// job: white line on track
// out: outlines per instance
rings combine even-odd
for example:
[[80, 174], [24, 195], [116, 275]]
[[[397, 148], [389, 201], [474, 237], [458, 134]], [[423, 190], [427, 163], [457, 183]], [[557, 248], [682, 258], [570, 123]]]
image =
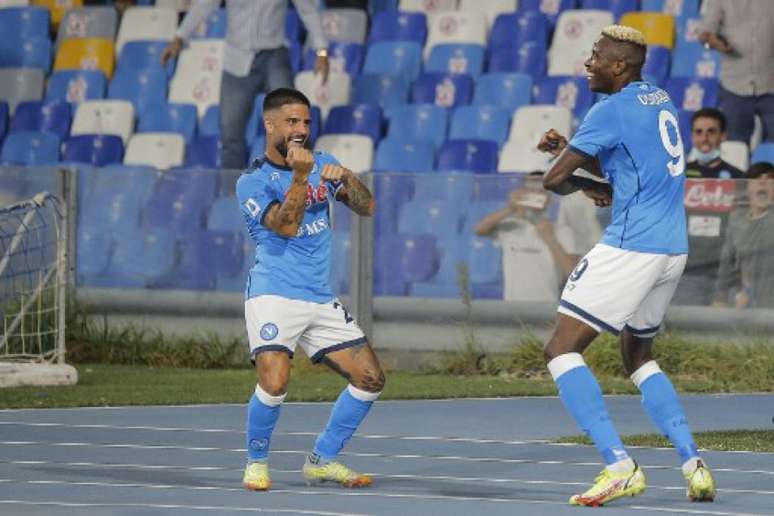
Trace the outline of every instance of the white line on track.
[[638, 510], [654, 511], [672, 513], [693, 514], [715, 516], [760, 516], [760, 513], [729, 512], [708, 510], [702, 509], [703, 510], [685, 509], [661, 507], [635, 506], [630, 506], [629, 509]]
[[20, 500], [0, 500], [0, 504], [11, 505], [34, 506], [48, 506], [72, 508], [133, 508], [166, 509], [207, 510], [222, 512], [246, 512], [296, 514], [324, 516], [364, 516], [357, 513], [348, 513], [317, 511], [298, 509], [285, 509], [249, 507], [208, 506], [192, 505], [170, 504], [132, 503], [101, 503], [71, 502], [36, 501]]

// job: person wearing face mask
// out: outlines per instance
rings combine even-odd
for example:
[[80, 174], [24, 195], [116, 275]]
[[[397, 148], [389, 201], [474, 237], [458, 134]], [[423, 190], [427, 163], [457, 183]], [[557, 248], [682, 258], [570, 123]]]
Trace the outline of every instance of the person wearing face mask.
[[691, 134], [694, 160], [687, 163], [686, 168], [686, 177], [732, 179], [741, 178], [745, 176], [742, 171], [721, 159], [721, 143], [726, 140], [726, 117], [720, 110], [713, 108], [704, 108], [695, 112], [691, 121]]
[[732, 213], [723, 247], [715, 294], [714, 306], [742, 308], [774, 308], [774, 261], [771, 256], [774, 251], [774, 165], [768, 162], [760, 162], [752, 165], [748, 171], [747, 192], [748, 202], [746, 206]]

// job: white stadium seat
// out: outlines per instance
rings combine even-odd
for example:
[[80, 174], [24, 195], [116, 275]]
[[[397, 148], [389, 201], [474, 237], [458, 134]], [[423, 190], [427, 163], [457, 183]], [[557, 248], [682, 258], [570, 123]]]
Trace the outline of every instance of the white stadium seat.
[[459, 7], [459, 11], [463, 12], [468, 11], [476, 11], [484, 13], [487, 23], [487, 27], [491, 28], [498, 15], [508, 13], [512, 13], [517, 10], [518, 0], [460, 0]]
[[28, 68], [0, 68], [0, 100], [8, 102], [11, 114], [13, 114], [17, 105], [22, 102], [29, 100], [39, 100], [43, 97], [44, 75], [42, 71], [38, 69]]
[[584, 61], [591, 55], [591, 50], [594, 43], [599, 37], [603, 28], [614, 23], [612, 12], [599, 10], [568, 10], [560, 13], [548, 56], [549, 63], [548, 75], [585, 75]]
[[528, 172], [536, 170], [546, 170], [551, 157], [547, 154], [537, 150], [536, 146], [545, 132], [553, 128], [569, 139], [571, 135], [572, 113], [567, 108], [551, 105], [533, 105], [519, 108], [514, 115], [508, 140], [501, 153], [497, 171], [504, 172], [511, 172], [515, 171]]
[[158, 7], [170, 8], [178, 12], [182, 12], [187, 11], [190, 7], [192, 0], [155, 0], [155, 6]]
[[13, 7], [25, 7], [30, 5], [30, 0], [0, 0], [0, 8]]
[[297, 74], [295, 78], [295, 88], [304, 93], [309, 99], [312, 104], [320, 107], [321, 113], [323, 119], [327, 118], [328, 113], [332, 107], [349, 104], [350, 100], [351, 81], [348, 74], [331, 72], [326, 83], [322, 85], [322, 80], [321, 76], [317, 75], [312, 71], [304, 71]]
[[133, 134], [125, 151], [124, 164], [129, 165], [149, 165], [161, 170], [182, 165], [184, 161], [185, 147], [185, 142], [182, 135], [175, 133], [150, 132]]
[[130, 101], [122, 100], [92, 100], [79, 103], [72, 123], [71, 130], [71, 135], [90, 134], [110, 134], [120, 136], [125, 146], [133, 132], [134, 126], [134, 107]]
[[177, 13], [174, 9], [159, 7], [130, 7], [123, 15], [116, 42], [116, 54], [119, 55], [124, 44], [129, 41], [146, 40], [154, 40], [171, 41], [174, 37], [177, 26]]
[[183, 103], [191, 103], [197, 106], [198, 117], [202, 118], [209, 107], [220, 103], [220, 92], [223, 62], [224, 41], [215, 39], [193, 40], [180, 54], [175, 74], [170, 84], [169, 94], [168, 98], [170, 102]]
[[479, 11], [468, 11], [464, 12], [437, 12], [428, 16], [428, 36], [424, 50], [426, 60], [432, 48], [436, 44], [454, 43], [471, 43], [486, 46], [487, 30], [484, 14]]
[[449, 11], [457, 9], [457, 0], [400, 0], [398, 9], [401, 11], [415, 11], [422, 12], [427, 14], [440, 11]]
[[321, 151], [326, 152], [332, 155], [345, 167], [357, 173], [370, 171], [372, 167], [373, 155], [374, 151], [373, 146], [373, 142], [370, 137], [364, 135], [354, 134], [337, 134], [335, 135], [323, 135], [318, 138], [315, 145], [315, 151]]

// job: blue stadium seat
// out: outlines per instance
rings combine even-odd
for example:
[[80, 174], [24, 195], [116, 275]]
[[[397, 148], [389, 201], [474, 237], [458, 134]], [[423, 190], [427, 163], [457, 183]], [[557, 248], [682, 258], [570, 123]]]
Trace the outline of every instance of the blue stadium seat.
[[[97, 229], [109, 235], [113, 234], [118, 241], [122, 234], [127, 231], [137, 230], [140, 226], [140, 217], [145, 199], [144, 194], [126, 189], [133, 187], [125, 181], [120, 181], [123, 191], [116, 187], [112, 188], [102, 187], [94, 191], [79, 202], [79, 220], [90, 228]], [[115, 178], [118, 174], [112, 172], [111, 177]], [[97, 176], [104, 172], [100, 170]]]
[[472, 76], [468, 74], [424, 73], [412, 84], [411, 95], [412, 103], [425, 103], [434, 104], [443, 107], [453, 107], [468, 104], [472, 98], [474, 83]]
[[[182, 198], [200, 205], [203, 209], [208, 210], [209, 205], [214, 201], [220, 191], [220, 170], [194, 169], [181, 167], [168, 170], [158, 176], [152, 195], [163, 198]], [[203, 212], [201, 222], [204, 222], [206, 213]]]
[[461, 294], [459, 283], [459, 265], [467, 265], [468, 260], [466, 243], [457, 241], [438, 245], [440, 263], [437, 271], [427, 282], [414, 282], [410, 288], [410, 295], [414, 297], [459, 298]]
[[323, 134], [363, 134], [371, 137], [375, 146], [379, 141], [381, 136], [382, 116], [381, 108], [377, 105], [371, 104], [351, 104], [349, 105], [333, 107], [330, 111], [323, 128]]
[[242, 240], [243, 234], [225, 231], [201, 231], [192, 234], [179, 241], [180, 254], [180, 260], [169, 274], [154, 281], [150, 287], [157, 288], [171, 288], [189, 290], [211, 290], [215, 288], [217, 274], [220, 273], [225, 276], [234, 276], [241, 271], [243, 255]]
[[54, 134], [49, 133], [25, 131], [12, 132], [6, 137], [2, 147], [2, 155], [1, 160], [3, 164], [32, 166], [53, 164], [59, 161], [59, 152], [60, 138]]
[[485, 105], [496, 106], [512, 112], [520, 107], [531, 103], [533, 81], [529, 75], [521, 73], [487, 73], [478, 78], [473, 100], [474, 105]]
[[535, 104], [549, 104], [562, 106], [571, 110], [576, 119], [582, 119], [594, 102], [594, 95], [588, 87], [588, 82], [585, 77], [569, 76], [551, 76], [536, 81], [533, 91], [533, 100]]
[[464, 140], [447, 140], [438, 152], [437, 170], [454, 171], [465, 170], [480, 174], [495, 173], [497, 169], [498, 151], [497, 143], [485, 140], [468, 139]]
[[224, 39], [226, 34], [227, 22], [227, 14], [225, 8], [219, 8], [212, 13], [207, 19], [202, 31], [195, 29], [191, 36], [191, 39]]
[[687, 111], [678, 109], [678, 124], [686, 155], [689, 153], [692, 148], [692, 139], [691, 135], [692, 129], [691, 118], [692, 120], [693, 111]]
[[116, 241], [110, 264], [105, 274], [100, 277], [99, 286], [144, 288], [153, 284], [158, 278], [162, 278], [170, 272], [174, 264], [176, 254], [175, 249], [176, 242], [174, 232], [164, 227], [157, 227], [144, 230], [127, 231]]
[[428, 72], [453, 73], [464, 73], [469, 74], [476, 78], [483, 72], [485, 49], [482, 45], [474, 44], [459, 44], [439, 44], [432, 47], [425, 69]]
[[197, 136], [187, 146], [186, 150], [184, 167], [195, 168], [220, 168], [221, 164], [220, 141], [218, 136]]
[[131, 70], [135, 71], [151, 69], [153, 70], [164, 69], [168, 78], [173, 76], [176, 64], [175, 58], [169, 60], [163, 69], [160, 60], [163, 51], [170, 42], [164, 41], [157, 41], [143, 40], [141, 41], [129, 41], [124, 44], [121, 50], [117, 65], [117, 73], [126, 70]]
[[151, 166], [139, 165], [132, 165], [114, 164], [100, 168], [94, 179], [91, 192], [95, 195], [110, 198], [114, 197], [118, 194], [130, 192], [132, 196], [137, 198], [138, 220], [140, 205], [147, 201], [153, 190], [159, 172]]
[[454, 204], [444, 200], [413, 200], [403, 204], [399, 211], [398, 228], [398, 233], [425, 233], [433, 235], [438, 242], [448, 243], [457, 237], [460, 231], [463, 218], [463, 212], [465, 205]]
[[173, 185], [157, 186], [145, 207], [142, 215], [143, 227], [148, 228], [165, 228], [173, 230], [177, 234], [190, 235], [204, 229], [205, 215], [207, 206], [195, 202], [195, 196], [187, 191], [183, 186], [177, 188]]
[[36, 37], [23, 40], [4, 40], [0, 41], [0, 67], [17, 67], [36, 68], [41, 70], [46, 74], [49, 72], [52, 60], [52, 45], [50, 40], [46, 37]]
[[245, 231], [245, 221], [241, 213], [237, 199], [232, 195], [227, 197], [220, 197], [215, 200], [210, 208], [207, 218], [207, 227], [209, 230], [230, 231]]
[[377, 240], [384, 235], [397, 233], [397, 223], [400, 207], [413, 196], [415, 186], [413, 177], [405, 174], [376, 173], [374, 177], [374, 194], [378, 208], [375, 215], [374, 221]]
[[497, 16], [490, 32], [488, 50], [490, 54], [496, 51], [519, 49], [524, 43], [534, 43], [545, 52], [549, 38], [549, 23], [545, 15], [537, 11], [520, 11], [522, 12], [501, 14]]
[[52, 73], [48, 79], [45, 98], [46, 101], [56, 101], [79, 102], [86, 100], [95, 100], [104, 98], [107, 84], [107, 80], [104, 74], [98, 70], [59, 70]]
[[88, 222], [81, 220], [78, 226], [76, 253], [76, 273], [79, 286], [93, 286], [93, 279], [104, 274], [109, 266], [113, 242], [112, 235], [103, 231], [101, 227], [91, 227]]
[[491, 239], [478, 237], [472, 237], [470, 245], [469, 271], [472, 285], [485, 284], [502, 283], [502, 252]]
[[663, 86], [668, 78], [670, 73], [671, 53], [668, 48], [656, 45], [650, 45], [647, 47], [646, 60], [642, 72], [643, 78], [659, 86]]
[[370, 42], [385, 41], [413, 41], [424, 47], [427, 35], [427, 18], [424, 13], [416, 12], [382, 11], [374, 17], [371, 29], [369, 35]]
[[699, 16], [699, 6], [700, 0], [682, 0], [679, 2], [664, 0], [642, 0], [641, 11], [661, 12], [672, 15], [677, 19], [682, 19]]
[[7, 40], [18, 42], [18, 41], [33, 38], [49, 38], [50, 10], [43, 7], [5, 7], [0, 10], [0, 31]]
[[123, 71], [116, 73], [109, 85], [108, 98], [113, 99], [124, 99], [132, 102], [136, 113], [141, 113], [145, 111], [147, 106], [153, 104], [162, 104], [166, 102], [167, 94], [167, 78], [165, 72], [160, 69], [139, 70]]
[[[0, 143], [2, 143], [8, 129], [9, 113], [9, 108], [8, 103], [4, 101], [0, 101]], [[18, 105], [17, 110], [18, 112]]]
[[367, 50], [363, 67], [363, 74], [379, 74], [402, 75], [409, 81], [415, 80], [420, 74], [422, 67], [422, 49], [419, 43], [412, 41], [379, 41], [370, 44]]
[[409, 95], [409, 81], [404, 77], [399, 75], [379, 74], [364, 74], [355, 79], [352, 92], [352, 102], [359, 104], [376, 104], [383, 108], [386, 114], [388, 109], [406, 103]]
[[491, 73], [498, 72], [523, 73], [529, 75], [534, 79], [542, 78], [546, 73], [547, 65], [547, 60], [545, 48], [533, 42], [528, 42], [523, 44], [516, 49], [506, 48], [502, 48], [492, 52], [490, 55], [487, 67], [487, 71]]
[[334, 231], [332, 235], [331, 285], [335, 295], [343, 295], [349, 292], [349, 286], [351, 238], [349, 232]]
[[247, 145], [250, 146], [257, 137], [265, 134], [265, 129], [262, 116], [263, 102], [265, 97], [265, 93], [258, 93], [254, 99], [251, 114], [246, 125], [245, 132], [245, 140]]
[[502, 173], [498, 174], [473, 177], [472, 194], [472, 198], [477, 202], [483, 202], [483, 203], [496, 201], [501, 203], [505, 202], [511, 191], [521, 186], [523, 182], [523, 174], [509, 173]]
[[17, 106], [11, 126], [11, 131], [35, 131], [52, 133], [58, 136], [60, 140], [66, 138], [69, 134], [72, 117], [71, 105], [67, 102], [59, 101], [48, 102], [36, 101], [24, 101]]
[[466, 171], [452, 172], [436, 172], [418, 175], [415, 176], [415, 200], [442, 200], [449, 203], [463, 206], [467, 206], [470, 202], [472, 197], [474, 181], [478, 176]]
[[576, 0], [558, 0], [554, 1], [536, 0], [519, 0], [518, 12], [541, 12], [546, 16], [552, 31], [556, 24], [557, 20], [562, 11], [576, 8]]
[[395, 138], [386, 138], [379, 143], [374, 162], [374, 169], [378, 170], [396, 172], [411, 172], [418, 173], [432, 170], [434, 165], [434, 143], [423, 141], [411, 142]]
[[718, 99], [718, 80], [711, 78], [698, 79], [696, 78], [670, 78], [667, 82], [665, 89], [669, 94], [676, 108], [688, 111], [695, 111], [703, 107], [716, 107]]
[[677, 77], [718, 78], [720, 70], [720, 55], [718, 51], [709, 49], [705, 49], [701, 43], [678, 42], [674, 51], [673, 60], [670, 77]]
[[[363, 45], [352, 42], [339, 42], [331, 41], [328, 47], [329, 65], [332, 71], [346, 72], [352, 77], [358, 76], [362, 67], [365, 51]], [[316, 59], [316, 53], [315, 49], [309, 48], [304, 54], [302, 70], [314, 70]]]
[[430, 141], [438, 148], [445, 141], [448, 118], [448, 111], [442, 107], [430, 104], [415, 104], [395, 107], [392, 112], [387, 136], [392, 139], [405, 142]]
[[632, 12], [640, 10], [639, 6], [640, 0], [580, 0], [580, 8], [583, 9], [604, 10], [609, 11], [613, 14], [615, 20], [618, 21], [623, 14], [627, 12]]
[[476, 139], [494, 141], [500, 148], [507, 139], [511, 117], [511, 111], [505, 111], [500, 106], [482, 105], [473, 105], [471, 106], [461, 106], [455, 109], [451, 121], [449, 135], [449, 139]]
[[172, 132], [182, 134], [187, 144], [191, 141], [196, 131], [197, 117], [197, 109], [195, 105], [182, 103], [168, 103], [164, 102], [156, 104], [148, 104], [144, 110], [140, 114], [138, 124], [138, 132]]
[[374, 263], [374, 295], [383, 296], [407, 296], [410, 283], [426, 281], [434, 275], [438, 268], [439, 262], [436, 240], [432, 235], [424, 234], [395, 234], [384, 236], [376, 241]]
[[199, 120], [198, 129], [198, 133], [202, 135], [220, 135], [219, 120], [219, 105], [213, 105], [208, 107], [203, 117]]
[[774, 143], [770, 142], [761, 142], [755, 149], [752, 154], [750, 162], [752, 163], [756, 163], [764, 161], [774, 164]]
[[114, 135], [79, 135], [71, 137], [64, 142], [62, 154], [62, 161], [89, 164], [96, 166], [102, 166], [110, 164], [117, 164], [122, 162], [124, 149], [121, 137]]
[[248, 166], [254, 162], [258, 158], [263, 156], [265, 152], [265, 147], [266, 139], [264, 134], [255, 138], [249, 149], [249, 155]]

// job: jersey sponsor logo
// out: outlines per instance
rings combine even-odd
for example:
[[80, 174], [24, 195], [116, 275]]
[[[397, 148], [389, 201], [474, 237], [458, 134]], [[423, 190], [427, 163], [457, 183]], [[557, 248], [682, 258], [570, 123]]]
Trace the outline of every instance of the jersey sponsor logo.
[[261, 327], [260, 331], [260, 335], [262, 339], [267, 341], [275, 339], [278, 335], [279, 331], [277, 325], [271, 322], [268, 322]]
[[[326, 203], [328, 196], [328, 188], [326, 184], [322, 183], [315, 188], [310, 184], [308, 182], [306, 195], [305, 206], [308, 209], [314, 205]], [[284, 194], [286, 199], [289, 191], [289, 190]]]
[[329, 225], [326, 218], [319, 218], [309, 223], [304, 223], [300, 224], [296, 236], [299, 237], [306, 235], [309, 236], [318, 234], [328, 229]]
[[684, 202], [686, 209], [726, 213], [731, 211], [734, 204], [735, 184], [734, 180], [726, 180], [704, 179], [700, 180], [688, 179], [686, 181]]

